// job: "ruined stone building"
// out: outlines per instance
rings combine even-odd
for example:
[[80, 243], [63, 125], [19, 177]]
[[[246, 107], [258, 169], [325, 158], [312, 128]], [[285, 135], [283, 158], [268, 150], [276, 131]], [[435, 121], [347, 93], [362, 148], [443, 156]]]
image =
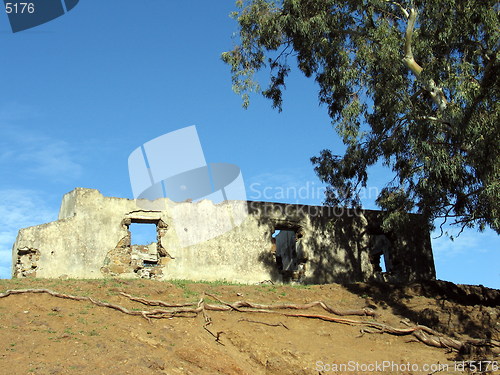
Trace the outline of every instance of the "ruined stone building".
[[[78, 188], [64, 196], [57, 221], [20, 230], [13, 248], [12, 277], [73, 278], [108, 278], [112, 277], [205, 280], [225, 280], [233, 282], [254, 283], [262, 281], [316, 283], [367, 281], [371, 279], [409, 281], [436, 278], [429, 234], [418, 215], [414, 215], [408, 230], [400, 233], [383, 233], [380, 227], [380, 212], [369, 210], [351, 210], [329, 207], [260, 202], [226, 201], [216, 205], [209, 201], [175, 203], [165, 199], [143, 202], [120, 198], [105, 197], [97, 190]], [[149, 243], [136, 243], [131, 226], [147, 226], [152, 227], [156, 237]]]

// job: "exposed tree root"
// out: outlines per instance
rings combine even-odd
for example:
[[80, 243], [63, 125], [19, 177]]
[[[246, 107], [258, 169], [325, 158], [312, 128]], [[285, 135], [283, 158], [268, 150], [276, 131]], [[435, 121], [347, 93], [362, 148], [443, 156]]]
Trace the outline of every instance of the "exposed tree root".
[[204, 327], [211, 335], [215, 337], [217, 342], [223, 345], [220, 341], [220, 335], [225, 332], [213, 333], [206, 327], [212, 323], [211, 318], [207, 315], [207, 311], [236, 311], [242, 313], [271, 313], [289, 317], [316, 319], [337, 323], [370, 328], [374, 330], [362, 329], [362, 333], [384, 333], [401, 336], [412, 335], [421, 342], [429, 346], [451, 349], [460, 351], [472, 346], [488, 348], [495, 354], [500, 354], [500, 342], [492, 340], [483, 340], [473, 339], [465, 341], [460, 341], [441, 334], [426, 326], [421, 325], [405, 328], [396, 328], [385, 324], [372, 321], [363, 321], [323, 315], [296, 313], [287, 313], [279, 310], [306, 310], [317, 306], [334, 315], [341, 316], [351, 315], [364, 316], [375, 316], [373, 310], [367, 308], [359, 310], [340, 311], [332, 308], [320, 300], [303, 305], [291, 304], [268, 305], [252, 303], [247, 301], [239, 301], [231, 303], [223, 301], [217, 297], [207, 293], [205, 295], [219, 302], [219, 304], [212, 304], [206, 303], [204, 298], [200, 299], [198, 303], [175, 304], [135, 297], [124, 293], [119, 293], [133, 301], [150, 306], [160, 306], [170, 308], [138, 311], [128, 309], [122, 306], [105, 302], [86, 296], [75, 296], [56, 292], [46, 289], [22, 289], [20, 290], [9, 290], [4, 293], [0, 293], [0, 299], [16, 294], [35, 293], [44, 293], [59, 298], [90, 302], [98, 306], [110, 308], [129, 315], [141, 316], [151, 322], [151, 319], [159, 319], [169, 317], [197, 317], [201, 312], [205, 321]]
[[274, 327], [283, 327], [287, 329], [287, 330], [289, 329], [286, 325], [281, 322], [277, 324], [275, 324], [264, 322], [247, 319], [243, 318], [244, 319], [239, 319], [238, 322], [243, 322], [241, 321], [247, 322], [260, 324], [269, 326]]
[[140, 297], [136, 297], [125, 293], [120, 291], [120, 295], [124, 296], [128, 298], [133, 301], [139, 302], [145, 305], [153, 306], [172, 307], [186, 307], [195, 306], [198, 304], [194, 303], [190, 303], [176, 304], [168, 303], [158, 300], [148, 300]]
[[[243, 312], [260, 312], [273, 313], [271, 310], [292, 309], [299, 310], [308, 309], [319, 306], [329, 313], [340, 316], [354, 315], [361, 316], [376, 316], [375, 312], [371, 308], [366, 308], [358, 310], [351, 310], [341, 311], [333, 308], [321, 301], [317, 301], [302, 305], [292, 304], [284, 304], [268, 305], [253, 303], [246, 301], [239, 301], [232, 303], [228, 303], [221, 300], [217, 297], [211, 294], [205, 293], [205, 295], [221, 303], [221, 305], [205, 304], [205, 310], [227, 311], [232, 310]], [[134, 301], [150, 306], [174, 307], [174, 308], [195, 306], [198, 305], [194, 303], [178, 304], [167, 303], [159, 300], [148, 300], [143, 298], [131, 296], [131, 295], [121, 292], [120, 294]], [[251, 308], [255, 310], [244, 310], [241, 308]]]
[[321, 301], [317, 301], [306, 304], [299, 305], [297, 304], [284, 304], [268, 305], [252, 303], [247, 301], [239, 301], [232, 303], [228, 303], [221, 300], [217, 297], [211, 294], [205, 293], [208, 296], [224, 305], [228, 306], [237, 311], [241, 311], [245, 312], [248, 310], [241, 310], [242, 307], [246, 307], [261, 310], [266, 310], [263, 312], [274, 312], [271, 310], [280, 310], [284, 309], [303, 310], [319, 306], [329, 313], [340, 316], [346, 316], [350, 315], [361, 316], [376, 316], [375, 312], [369, 308], [365, 308], [357, 310], [351, 310], [341, 311], [333, 308]]

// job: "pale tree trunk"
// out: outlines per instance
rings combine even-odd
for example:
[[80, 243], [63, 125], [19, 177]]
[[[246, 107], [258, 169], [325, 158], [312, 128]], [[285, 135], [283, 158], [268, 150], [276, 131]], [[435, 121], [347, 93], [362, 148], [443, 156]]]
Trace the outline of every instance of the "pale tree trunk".
[[[417, 12], [415, 8], [411, 8], [409, 12], [400, 5], [398, 4], [403, 12], [408, 21], [405, 36], [405, 54], [403, 61], [408, 68], [420, 79], [423, 69], [415, 60], [412, 51], [412, 38], [417, 16]], [[435, 84], [434, 80], [430, 79], [424, 82], [425, 89], [429, 92], [432, 99], [439, 109], [441, 111], [445, 109], [448, 103], [442, 89]]]

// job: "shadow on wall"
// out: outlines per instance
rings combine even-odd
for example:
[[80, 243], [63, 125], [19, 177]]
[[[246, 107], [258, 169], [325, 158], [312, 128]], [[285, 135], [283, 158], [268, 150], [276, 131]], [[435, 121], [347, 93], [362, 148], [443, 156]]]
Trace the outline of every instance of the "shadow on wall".
[[316, 283], [346, 283], [361, 280], [365, 278], [362, 268], [362, 252], [367, 250], [364, 248], [366, 241], [365, 235], [366, 225], [366, 221], [361, 215], [355, 215], [330, 218], [316, 218], [312, 223], [313, 232], [322, 236], [309, 236], [306, 243], [310, 254], [309, 265], [313, 272], [304, 282], [309, 284]]
[[[386, 233], [382, 230], [383, 212], [368, 210], [347, 209], [338, 207], [294, 205], [260, 202], [248, 202], [248, 212], [258, 221], [258, 225], [264, 229], [264, 242], [270, 244], [262, 250], [259, 259], [270, 274], [273, 282], [300, 282], [309, 284], [342, 283], [375, 280], [393, 282], [407, 282], [419, 280], [435, 280], [435, 272], [429, 233], [419, 215], [413, 215], [406, 226], [396, 231]], [[275, 245], [272, 235], [277, 229], [294, 233], [295, 243], [293, 249], [283, 252], [280, 248], [278, 238]], [[381, 260], [386, 267], [381, 267]]]
[[[250, 214], [257, 218], [260, 226], [267, 227], [265, 240], [269, 243], [269, 249], [264, 249], [259, 256], [259, 260], [270, 274], [272, 282], [298, 282], [306, 284], [343, 283], [365, 280], [367, 276], [367, 270], [363, 271], [363, 263], [369, 261], [367, 249], [366, 219], [352, 210], [346, 215], [332, 215], [332, 207], [318, 207], [294, 205], [292, 210], [286, 210], [287, 206], [279, 204], [253, 204], [249, 202], [248, 209]], [[292, 261], [283, 264], [284, 260], [279, 248], [279, 243], [274, 243], [272, 235], [277, 230], [286, 231], [295, 233], [295, 247]], [[371, 274], [372, 267], [368, 265], [368, 273]], [[309, 212], [312, 208], [316, 209], [314, 213]], [[292, 268], [285, 266], [292, 263]]]

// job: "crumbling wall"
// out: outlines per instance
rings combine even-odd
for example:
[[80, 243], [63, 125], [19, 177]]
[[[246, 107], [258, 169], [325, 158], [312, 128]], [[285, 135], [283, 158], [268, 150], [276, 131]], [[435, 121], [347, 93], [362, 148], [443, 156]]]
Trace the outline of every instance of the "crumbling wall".
[[273, 281], [299, 281], [305, 283], [351, 282], [355, 281], [368, 280], [374, 272], [368, 256], [368, 238], [366, 232], [367, 221], [362, 211], [357, 212], [349, 210], [326, 207], [299, 205], [292, 205], [262, 202], [248, 202], [249, 212], [260, 221], [262, 226], [266, 227], [269, 235], [276, 230], [291, 230], [299, 234], [296, 247], [301, 250], [296, 252], [295, 267], [291, 274], [287, 270], [281, 271], [276, 271], [276, 260], [271, 256], [265, 253], [261, 254], [261, 259], [267, 266]]
[[13, 276], [16, 277], [15, 265], [19, 262], [18, 249], [30, 248], [39, 250], [39, 258], [36, 271], [36, 277], [49, 278], [63, 277], [88, 278], [102, 278], [100, 270], [107, 252], [116, 246], [121, 239], [127, 235], [127, 231], [120, 225], [120, 221], [115, 226], [114, 217], [125, 213], [135, 206], [125, 199], [103, 197], [97, 190], [83, 189], [78, 188], [65, 195], [60, 211], [59, 220], [42, 225], [25, 228], [20, 230], [13, 248]]
[[38, 262], [40, 258], [40, 253], [37, 249], [27, 248], [29, 247], [25, 247], [17, 249], [17, 260], [14, 266], [14, 277], [36, 277], [36, 272], [38, 268]]
[[[115, 247], [107, 253], [101, 271], [104, 276], [138, 276], [142, 278], [161, 279], [163, 275], [163, 270], [167, 264], [172, 258], [164, 246], [162, 240], [166, 233], [168, 226], [160, 217], [159, 212], [138, 211], [128, 214], [121, 224], [123, 228], [127, 230], [127, 235], [120, 240]], [[157, 235], [156, 242], [143, 245], [133, 245], [131, 242], [131, 235], [129, 227], [132, 222], [146, 222], [155, 224]]]
[[[262, 226], [267, 228], [266, 236], [269, 236], [269, 251], [262, 252], [260, 259], [267, 266], [273, 281], [299, 281], [304, 283], [317, 284], [338, 282], [343, 283], [372, 280], [400, 282], [435, 279], [435, 272], [429, 233], [424, 228], [420, 215], [412, 215], [408, 225], [397, 233], [384, 233], [381, 228], [382, 216], [381, 211], [348, 209], [339, 207], [326, 207], [259, 202], [248, 202], [250, 216], [258, 219]], [[295, 266], [291, 274], [280, 266], [277, 254], [277, 242], [270, 237], [275, 230], [290, 230], [300, 234], [296, 247], [301, 249], [296, 252]], [[381, 244], [376, 240], [383, 237], [387, 239], [385, 255], [390, 266], [384, 273], [378, 266], [378, 259], [373, 252]]]
[[[227, 280], [247, 282], [269, 278], [266, 269], [257, 259], [261, 248], [253, 239], [260, 237], [257, 221], [251, 220], [228, 232], [202, 242], [197, 242], [199, 235], [209, 238], [212, 232], [208, 228], [198, 227], [196, 220], [186, 220], [182, 227], [174, 225], [174, 217], [183, 219], [197, 216], [203, 221], [211, 217], [213, 225], [227, 225], [227, 217], [236, 217], [239, 208], [245, 206], [246, 202], [226, 202], [216, 205], [209, 201], [175, 204], [166, 200], [163, 210], [156, 210], [153, 204], [151, 210], [140, 209], [134, 200], [104, 197], [96, 190], [78, 188], [66, 195], [61, 206], [59, 220], [38, 226], [22, 229], [13, 247], [13, 265], [18, 263], [18, 248], [35, 248], [39, 250], [40, 256], [36, 273], [37, 277], [66, 277], [87, 278], [120, 277], [139, 277], [160, 279]], [[130, 243], [130, 235], [128, 227], [133, 222], [156, 223], [158, 236], [156, 243], [150, 247], [133, 247]], [[13, 268], [13, 277], [23, 277]], [[155, 253], [157, 262], [150, 257]], [[178, 236], [181, 230], [183, 237]]]
[[[78, 188], [64, 196], [58, 221], [20, 230], [13, 248], [13, 277], [50, 277], [101, 278], [105, 277], [207, 280], [226, 280], [235, 282], [252, 283], [261, 281], [319, 283], [365, 281], [374, 278], [382, 279], [415, 280], [435, 277], [434, 268], [428, 233], [412, 230], [408, 233], [386, 234], [391, 243], [390, 257], [394, 269], [382, 274], [373, 258], [374, 237], [380, 235], [380, 219], [378, 211], [355, 211], [335, 208], [272, 203], [231, 201], [215, 205], [210, 201], [174, 203], [167, 200], [151, 202], [151, 210], [140, 209], [133, 200], [105, 197], [96, 190]], [[156, 240], [149, 244], [132, 244], [129, 228], [132, 223], [147, 223], [156, 225]], [[276, 243], [272, 236], [276, 229], [295, 233], [287, 237], [289, 252], [286, 268], [279, 264]], [[247, 213], [243, 220], [241, 212]], [[161, 203], [161, 210], [156, 203]]]

